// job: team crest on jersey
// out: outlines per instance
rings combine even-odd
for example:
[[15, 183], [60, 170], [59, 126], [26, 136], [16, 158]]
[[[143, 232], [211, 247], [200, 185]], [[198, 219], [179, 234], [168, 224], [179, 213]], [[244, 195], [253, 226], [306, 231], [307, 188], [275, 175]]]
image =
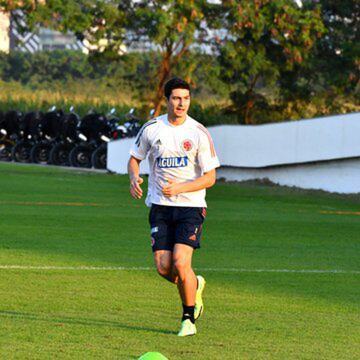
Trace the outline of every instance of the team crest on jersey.
[[182, 147], [185, 151], [189, 151], [193, 148], [193, 144], [191, 140], [187, 139], [182, 142]]
[[184, 157], [168, 157], [164, 158], [160, 157], [157, 159], [157, 163], [160, 168], [171, 168], [186, 167], [188, 164], [188, 157], [186, 156]]

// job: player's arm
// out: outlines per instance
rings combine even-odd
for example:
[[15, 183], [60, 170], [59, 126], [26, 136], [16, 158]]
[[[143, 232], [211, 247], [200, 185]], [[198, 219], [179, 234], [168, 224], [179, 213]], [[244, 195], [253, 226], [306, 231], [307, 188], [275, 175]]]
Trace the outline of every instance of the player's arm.
[[155, 124], [157, 121], [152, 121], [143, 125], [138, 134], [130, 150], [130, 158], [128, 162], [128, 171], [130, 182], [130, 192], [132, 197], [139, 200], [142, 196], [143, 192], [140, 185], [143, 183], [143, 179], [139, 176], [140, 170], [140, 165], [141, 161], [145, 159], [150, 148], [147, 136], [147, 130], [149, 126]]
[[143, 182], [143, 180], [140, 176], [139, 174], [140, 170], [140, 163], [142, 161], [138, 159], [133, 156], [130, 156], [130, 158], [128, 162], [128, 171], [130, 182], [130, 192], [132, 197], [136, 199], [140, 199], [142, 196], [143, 192], [140, 186]]
[[180, 194], [181, 193], [198, 191], [203, 189], [212, 187], [216, 181], [216, 170], [212, 169], [204, 174], [198, 178], [189, 182], [177, 183], [170, 179], [168, 180], [168, 184], [163, 187], [162, 191], [164, 195], [168, 197]]

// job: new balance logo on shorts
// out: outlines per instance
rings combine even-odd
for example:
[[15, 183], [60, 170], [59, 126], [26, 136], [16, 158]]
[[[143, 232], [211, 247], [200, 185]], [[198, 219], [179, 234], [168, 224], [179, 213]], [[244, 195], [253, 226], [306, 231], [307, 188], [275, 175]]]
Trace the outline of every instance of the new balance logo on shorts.
[[157, 159], [157, 163], [160, 168], [171, 168], [186, 167], [188, 164], [188, 157], [186, 156], [184, 157], [175, 157], [161, 158], [161, 157]]

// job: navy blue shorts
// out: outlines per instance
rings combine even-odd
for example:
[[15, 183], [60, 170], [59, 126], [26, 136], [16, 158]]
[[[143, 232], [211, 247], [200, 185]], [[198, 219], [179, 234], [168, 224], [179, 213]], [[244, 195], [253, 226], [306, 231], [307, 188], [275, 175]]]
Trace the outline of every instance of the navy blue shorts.
[[149, 215], [149, 220], [151, 227], [151, 242], [153, 251], [162, 250], [166, 250], [173, 251], [174, 245], [178, 243], [188, 245], [195, 249], [200, 247], [200, 239], [202, 230], [202, 226], [206, 215], [206, 208], [200, 207], [183, 207], [165, 206], [154, 204], [153, 203]]

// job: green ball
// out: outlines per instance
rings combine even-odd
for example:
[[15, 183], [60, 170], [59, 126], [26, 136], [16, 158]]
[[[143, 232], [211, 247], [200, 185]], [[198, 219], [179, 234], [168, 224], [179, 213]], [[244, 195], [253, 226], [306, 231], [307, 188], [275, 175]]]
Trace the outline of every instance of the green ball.
[[168, 360], [165, 356], [158, 352], [148, 352], [144, 354], [137, 360]]

